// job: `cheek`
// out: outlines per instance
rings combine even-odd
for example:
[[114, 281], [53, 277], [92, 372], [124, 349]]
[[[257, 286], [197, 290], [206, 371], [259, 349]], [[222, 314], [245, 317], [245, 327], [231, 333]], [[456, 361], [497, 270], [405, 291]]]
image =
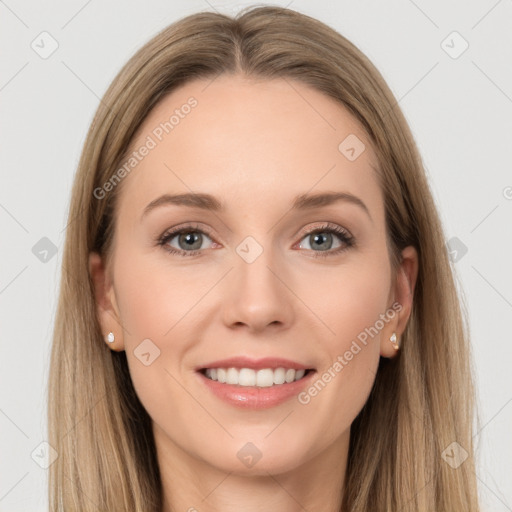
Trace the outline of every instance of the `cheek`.
[[149, 257], [142, 255], [128, 258], [120, 258], [116, 270], [116, 297], [118, 301], [119, 308], [127, 333], [129, 343], [138, 343], [145, 338], [153, 338], [157, 340], [171, 338], [174, 326], [181, 321], [207, 291], [209, 280], [202, 278], [198, 267], [181, 268], [177, 266], [165, 265], [165, 260], [158, 259], [156, 263], [152, 263]]
[[[331, 281], [323, 308], [319, 315], [330, 329], [322, 339], [323, 350], [329, 357], [319, 374], [319, 382], [303, 400], [317, 401], [317, 407], [336, 405], [332, 412], [334, 423], [348, 426], [364, 405], [373, 384], [380, 356], [380, 342], [382, 329], [387, 324], [383, 319], [391, 320], [391, 315], [385, 315], [389, 307], [388, 300], [390, 288], [390, 269], [385, 259], [376, 258], [374, 262], [351, 267], [350, 271], [339, 273], [339, 281]], [[324, 396], [320, 399], [315, 398], [316, 394]]]
[[[376, 258], [372, 261], [366, 258], [365, 260], [346, 269], [341, 269], [337, 278], [332, 279], [326, 285], [326, 289], [329, 290], [326, 298], [323, 302], [326, 321], [333, 332], [329, 338], [333, 346], [343, 349], [349, 346], [351, 341], [377, 323], [377, 327], [382, 327], [379, 320], [389, 307], [388, 301], [390, 289], [390, 268], [388, 262], [382, 258]], [[360, 339], [365, 337], [361, 335]]]
[[[140, 254], [118, 259], [115, 272], [116, 296], [120, 314], [123, 322], [125, 350], [131, 378], [138, 397], [150, 416], [159, 423], [168, 425], [173, 423], [172, 413], [174, 405], [189, 406], [190, 401], [177, 381], [181, 380], [179, 366], [193, 338], [193, 333], [188, 333], [187, 312], [193, 312], [194, 305], [206, 291], [182, 269], [172, 268], [161, 263], [153, 264], [147, 255]], [[176, 422], [173, 429], [185, 437], [186, 431], [181, 422]], [[186, 272], [194, 272], [191, 268]]]

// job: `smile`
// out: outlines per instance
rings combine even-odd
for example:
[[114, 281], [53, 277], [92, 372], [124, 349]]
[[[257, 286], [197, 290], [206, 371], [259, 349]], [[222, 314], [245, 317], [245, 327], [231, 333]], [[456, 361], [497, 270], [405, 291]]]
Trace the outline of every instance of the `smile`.
[[250, 368], [238, 368], [231, 367], [227, 368], [207, 368], [200, 371], [208, 378], [219, 383], [249, 387], [257, 387], [262, 388], [282, 385], [302, 379], [310, 370], [300, 369], [296, 370], [291, 368], [277, 367], [279, 368], [264, 368], [257, 370]]

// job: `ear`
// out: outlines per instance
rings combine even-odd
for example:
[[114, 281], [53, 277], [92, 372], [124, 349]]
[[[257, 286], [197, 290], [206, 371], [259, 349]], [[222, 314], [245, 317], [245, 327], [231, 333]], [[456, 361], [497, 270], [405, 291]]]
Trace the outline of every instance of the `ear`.
[[416, 283], [419, 263], [416, 249], [412, 246], [408, 246], [402, 252], [402, 261], [397, 271], [395, 283], [390, 295], [391, 304], [396, 304], [396, 308], [390, 308], [396, 312], [394, 318], [388, 322], [382, 332], [380, 352], [380, 356], [391, 358], [395, 357], [398, 352], [394, 347], [390, 339], [393, 333], [396, 333], [397, 341], [400, 345], [403, 332], [404, 332], [412, 310], [414, 291]]
[[[97, 314], [98, 319], [105, 343], [113, 350], [117, 351], [124, 350], [123, 330], [121, 324], [113, 283], [110, 273], [106, 269], [104, 263], [100, 255], [94, 251], [89, 254], [89, 273], [93, 282]], [[111, 331], [114, 335], [114, 342], [111, 343], [107, 341], [107, 336]]]

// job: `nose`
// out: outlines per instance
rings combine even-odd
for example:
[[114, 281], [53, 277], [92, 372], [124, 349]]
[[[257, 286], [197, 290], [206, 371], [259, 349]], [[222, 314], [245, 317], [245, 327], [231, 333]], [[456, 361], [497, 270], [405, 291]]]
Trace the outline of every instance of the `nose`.
[[294, 313], [293, 301], [296, 300], [288, 282], [291, 279], [279, 264], [274, 256], [273, 251], [266, 249], [253, 261], [247, 260], [235, 253], [234, 266], [228, 277], [225, 284], [223, 304], [223, 317], [225, 324], [230, 328], [242, 329], [244, 325], [250, 332], [256, 333], [270, 328], [274, 332], [288, 328], [292, 324]]

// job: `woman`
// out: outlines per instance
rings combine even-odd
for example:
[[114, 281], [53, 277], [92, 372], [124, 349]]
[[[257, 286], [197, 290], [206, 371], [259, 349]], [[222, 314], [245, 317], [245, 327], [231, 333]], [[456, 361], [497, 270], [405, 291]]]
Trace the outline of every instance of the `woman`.
[[473, 396], [468, 333], [456, 292], [439, 219], [414, 140], [393, 95], [374, 66], [352, 43], [319, 21], [285, 8], [262, 7], [247, 10], [234, 19], [215, 13], [198, 13], [172, 24], [139, 50], [120, 72], [102, 99], [85, 143], [72, 194], [52, 354], [49, 393], [49, 440], [60, 456], [50, 468], [50, 510], [169, 511], [192, 510], [454, 511], [478, 511], [472, 440]]

